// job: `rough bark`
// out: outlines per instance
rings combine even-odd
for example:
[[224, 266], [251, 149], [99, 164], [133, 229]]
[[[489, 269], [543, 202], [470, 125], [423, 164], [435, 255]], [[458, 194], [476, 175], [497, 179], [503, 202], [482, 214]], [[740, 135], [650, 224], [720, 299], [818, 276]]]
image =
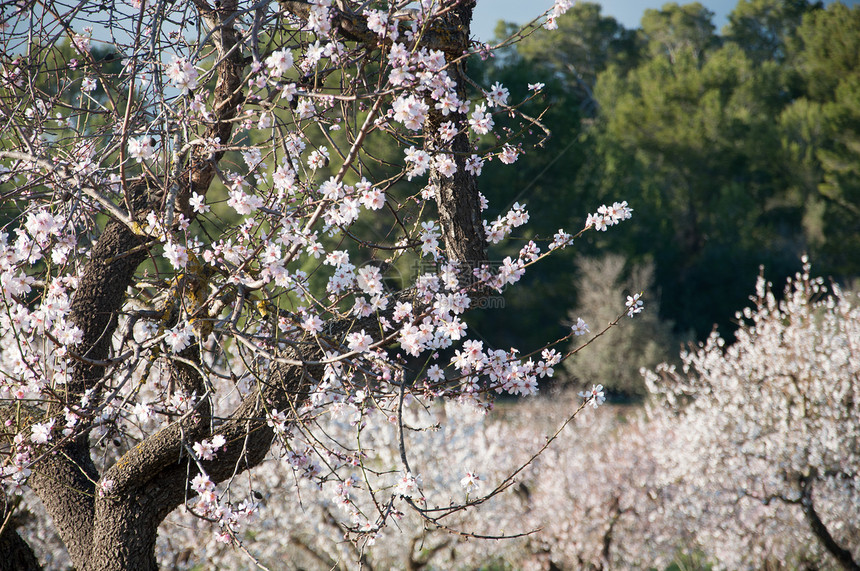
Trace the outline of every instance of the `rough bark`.
[[[185, 446], [212, 435], [210, 404], [204, 399], [192, 415], [178, 420], [139, 443], [100, 476], [91, 458], [87, 431], [40, 460], [29, 482], [42, 500], [70, 554], [74, 566], [81, 571], [156, 570], [155, 545], [159, 524], [168, 514], [194, 494], [187, 484], [199, 471], [185, 451]], [[61, 405], [76, 406], [87, 389], [98, 389], [106, 370], [103, 362], [110, 357], [110, 340], [117, 326], [117, 317], [138, 266], [149, 254], [145, 237], [117, 220], [107, 223], [85, 268], [71, 307], [72, 321], [84, 331], [84, 341], [74, 350], [90, 362], [77, 364]], [[213, 482], [219, 483], [264, 461], [274, 438], [273, 429], [266, 424], [266, 410], [296, 410], [307, 397], [311, 381], [321, 377], [323, 367], [278, 363], [217, 431], [228, 441], [215, 460], [201, 462]], [[486, 262], [486, 248], [475, 179], [464, 170], [469, 148], [468, 137], [461, 133], [453, 143], [458, 167], [456, 176], [447, 179], [431, 173], [447, 255], [453, 260], [475, 264]], [[242, 100], [241, 85], [244, 62], [230, 21], [236, 2], [224, 2], [212, 9], [205, 0], [193, 0], [204, 21], [213, 29], [212, 38], [220, 56], [213, 109], [216, 118], [206, 135], [228, 142], [233, 118]], [[192, 191], [204, 195], [213, 179], [222, 153], [207, 155], [195, 147], [178, 180], [142, 181], [130, 185], [131, 219], [141, 221], [147, 212], [165, 207], [164, 199], [176, 197], [172, 208], [193, 219], [187, 203]], [[426, 41], [444, 47], [450, 62], [459, 58], [468, 46], [468, 33], [474, 2], [470, 1], [453, 8]], [[362, 320], [338, 320], [327, 324], [328, 338], [339, 344], [351, 330], [379, 331], [376, 316]], [[320, 362], [324, 354], [317, 341], [297, 340], [283, 355], [294, 363]], [[365, 38], [366, 25], [354, 14], [340, 13], [334, 20], [346, 37], [376, 43], [377, 37]], [[206, 387], [194, 367], [177, 363], [172, 378], [180, 386], [203, 395]], [[426, 147], [429, 152], [442, 143], [434, 139], [441, 117], [434, 113], [429, 120]], [[465, 85], [462, 63], [454, 63], [448, 71], [465, 98]], [[98, 484], [111, 480], [114, 486], [107, 494], [97, 494]], [[192, 361], [200, 356], [196, 345], [180, 356]], [[3, 541], [16, 548], [16, 535], [4, 534]], [[296, 5], [299, 15], [302, 2], [287, 2]]]
[[[208, 431], [208, 403], [202, 403], [194, 417], [172, 424], [123, 456], [101, 477], [91, 459], [86, 424], [79, 436], [43, 458], [35, 468], [29, 482], [51, 516], [76, 568], [83, 570], [131, 569], [155, 569], [155, 540], [159, 523], [185, 496], [185, 462], [181, 474], [169, 488], [165, 488], [163, 471], [172, 472], [180, 459], [183, 443]], [[90, 259], [84, 269], [71, 306], [71, 319], [83, 332], [83, 341], [73, 350], [89, 361], [77, 362], [62, 401], [47, 414], [54, 415], [64, 406], [77, 407], [85, 390], [96, 389], [90, 399], [96, 402], [105, 368], [102, 362], [108, 358], [111, 338], [117, 326], [117, 317], [138, 266], [149, 255], [145, 238], [137, 230], [113, 219], [107, 225], [93, 248]], [[204, 0], [194, 2], [202, 16], [215, 31], [212, 38], [220, 56], [213, 108], [215, 119], [205, 135], [226, 142], [230, 139], [233, 118], [242, 99], [241, 84], [244, 61], [236, 45], [235, 33], [229, 20], [236, 8], [235, 1], [213, 10]], [[193, 191], [204, 195], [216, 173], [216, 164], [223, 153], [207, 155], [196, 146], [178, 180], [151, 181], [145, 179], [129, 184], [131, 218], [137, 222], [142, 221], [148, 212], [162, 209], [166, 196], [173, 196], [175, 210], [193, 218], [187, 203]], [[202, 384], [196, 373], [180, 368], [175, 376], [179, 383], [200, 389]], [[96, 482], [110, 480], [116, 483], [115, 492], [103, 498], [96, 493]], [[168, 508], [164, 498], [178, 497]], [[172, 195], [168, 190], [173, 184], [178, 187]]]
[[[71, 319], [83, 332], [83, 341], [73, 350], [91, 363], [79, 362], [74, 367], [71, 382], [67, 383], [60, 403], [50, 409], [46, 416], [55, 416], [65, 407], [79, 411], [81, 398], [88, 389], [96, 389], [93, 401], [98, 393], [98, 384], [104, 373], [104, 365], [92, 363], [108, 359], [111, 337], [117, 326], [117, 314], [125, 299], [125, 291], [130, 284], [135, 271], [147, 254], [143, 246], [145, 240], [119, 221], [108, 222], [98, 241], [93, 247], [91, 257], [82, 275], [70, 309]], [[95, 488], [99, 475], [90, 455], [88, 432], [85, 427], [79, 435], [39, 462], [29, 482], [53, 519], [58, 533], [65, 544], [73, 561], [86, 561], [91, 555]], [[143, 181], [131, 186], [132, 202], [138, 212], [144, 212], [156, 196]]]
[[[435, 170], [431, 171], [430, 180], [434, 187], [442, 232], [448, 259], [459, 263], [466, 269], [474, 268], [487, 260], [486, 240], [481, 218], [480, 204], [477, 186], [477, 179], [466, 171], [465, 164], [471, 152], [468, 134], [461, 130], [450, 144], [458, 168], [452, 177], [445, 177]], [[443, 46], [449, 66], [447, 71], [450, 78], [455, 81], [458, 97], [462, 100], [466, 100], [465, 62], [461, 59], [469, 44], [461, 37], [454, 36]], [[461, 114], [450, 114], [446, 118], [433, 104], [424, 130], [427, 138], [425, 146], [429, 152], [447, 147], [439, 133], [439, 126], [445, 121], [463, 122], [467, 118]], [[446, 30], [467, 30], [466, 41], [475, 3], [463, 2], [448, 14]]]

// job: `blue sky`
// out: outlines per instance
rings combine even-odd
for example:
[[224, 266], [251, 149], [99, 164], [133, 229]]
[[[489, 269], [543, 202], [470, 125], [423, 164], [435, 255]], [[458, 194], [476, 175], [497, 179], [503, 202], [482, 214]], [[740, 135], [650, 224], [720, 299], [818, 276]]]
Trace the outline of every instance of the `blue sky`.
[[[499, 19], [519, 23], [525, 23], [553, 6], [553, 0], [478, 0], [472, 27], [473, 35], [483, 41], [491, 40], [496, 23]], [[668, 0], [603, 0], [598, 2], [603, 6], [602, 14], [612, 16], [628, 29], [638, 27], [642, 15], [647, 8], [661, 8]], [[727, 22], [727, 16], [737, 4], [737, 0], [698, 0], [707, 8], [715, 13], [714, 22], [719, 31]], [[858, 4], [860, 0], [846, 0], [842, 3], [851, 6]], [[680, 4], [689, 3], [684, 0], [675, 0]]]

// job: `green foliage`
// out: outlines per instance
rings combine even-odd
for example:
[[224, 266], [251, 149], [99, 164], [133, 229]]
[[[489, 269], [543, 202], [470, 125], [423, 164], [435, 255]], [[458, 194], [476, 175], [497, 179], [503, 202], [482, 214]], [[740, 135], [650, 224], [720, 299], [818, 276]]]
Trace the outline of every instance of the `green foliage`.
[[792, 54], [795, 58], [794, 69], [803, 79], [807, 97], [818, 101], [834, 100], [838, 85], [846, 79], [857, 75], [860, 65], [860, 7], [849, 8], [840, 2], [831, 4], [826, 10], [820, 10], [808, 13], [804, 16], [802, 25], [797, 29], [797, 38], [792, 43]]
[[719, 43], [712, 20], [714, 14], [705, 8], [699, 2], [679, 6], [675, 3], [668, 3], [660, 10], [649, 9], [645, 11], [641, 24], [641, 31], [652, 57], [667, 56], [673, 61], [682, 52], [690, 52], [697, 58]]
[[558, 29], [553, 31], [539, 29], [520, 43], [516, 49], [528, 67], [528, 72], [533, 74], [537, 69], [540, 76], [553, 79], [553, 87], [557, 86], [563, 89], [563, 96], [567, 99], [578, 99], [585, 111], [592, 111], [595, 104], [593, 93], [597, 75], [611, 64], [627, 69], [634, 66], [639, 55], [639, 41], [634, 31], [626, 29], [613, 18], [601, 15], [601, 8], [599, 4], [585, 2], [575, 4], [566, 15], [558, 20]]
[[709, 561], [706, 555], [698, 551], [690, 553], [679, 552], [675, 559], [666, 569], [666, 571], [710, 571], [713, 567], [713, 563]]
[[[788, 183], [779, 169], [773, 169], [773, 149], [778, 147], [779, 136], [771, 117], [778, 112], [781, 88], [779, 68], [772, 61], [758, 66], [735, 44], [729, 43], [701, 55], [694, 47], [680, 47], [673, 55], [659, 53], [625, 76], [612, 68], [600, 77], [596, 91], [602, 113], [595, 131], [595, 157], [603, 166], [588, 183], [598, 186], [606, 200], [619, 195], [635, 205], [638, 218], [626, 236], [619, 233], [619, 246], [636, 260], [652, 255], [657, 265], [657, 281], [663, 291], [663, 314], [685, 327], [693, 327], [699, 336], [707, 335], [714, 323], [725, 323], [746, 298], [745, 285], [763, 260], [780, 262], [795, 257], [790, 243], [781, 234], [780, 220], [786, 216], [798, 218], [797, 206], [779, 198]], [[774, 219], [773, 210], [786, 210]]]
[[860, 7], [849, 8], [837, 2], [823, 10], [806, 15], [791, 47], [796, 64], [794, 71], [803, 92], [782, 119], [793, 128], [794, 139], [788, 142], [796, 156], [802, 154], [803, 172], [806, 176], [809, 208], [806, 219], [812, 253], [826, 272], [845, 277], [860, 274]]
[[750, 58], [757, 62], [774, 61], [783, 61], [786, 56], [786, 42], [794, 38], [795, 30], [800, 24], [804, 15], [814, 10], [820, 10], [824, 5], [820, 2], [811, 3], [806, 0], [741, 0], [729, 16], [729, 24], [723, 31], [723, 38], [740, 46]]
[[[484, 79], [500, 80], [514, 93], [524, 94], [526, 82], [546, 82], [545, 94], [527, 105], [554, 132], [543, 153], [524, 153], [514, 173], [488, 163], [481, 181], [493, 204], [486, 218], [493, 218], [516, 200], [527, 204], [534, 223], [532, 239], [548, 238], [557, 228], [580, 229], [583, 215], [605, 201], [628, 200], [635, 211], [634, 222], [605, 234], [589, 233], [575, 245], [576, 253], [588, 255], [593, 245], [609, 246], [633, 264], [653, 261], [662, 317], [703, 339], [715, 325], [732, 329], [732, 315], [747, 299], [746, 286], [764, 264], [767, 277], [776, 280], [797, 270], [799, 255], [808, 251], [826, 272], [847, 279], [860, 272], [860, 8], [802, 0], [739, 0], [721, 37], [716, 33], [711, 13], [700, 4], [666, 4], [662, 9], [645, 11], [640, 30], [627, 30], [612, 18], [602, 16], [598, 4], [578, 3], [558, 21], [559, 30], [531, 29], [522, 42], [495, 60], [481, 64]], [[579, 293], [555, 277], [574, 265], [573, 252], [527, 274], [527, 288], [504, 302], [527, 316], [526, 332], [510, 328], [485, 312], [473, 323], [508, 345], [534, 333], [548, 335], [547, 308], [580, 304]]]

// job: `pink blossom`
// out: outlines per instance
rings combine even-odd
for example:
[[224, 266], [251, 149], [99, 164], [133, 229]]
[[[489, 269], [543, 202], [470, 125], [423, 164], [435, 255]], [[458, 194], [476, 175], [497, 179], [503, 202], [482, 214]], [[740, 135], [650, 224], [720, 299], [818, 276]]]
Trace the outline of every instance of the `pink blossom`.
[[358, 270], [356, 278], [356, 285], [365, 293], [374, 295], [382, 292], [381, 272], [376, 266], [364, 266]]
[[265, 62], [270, 74], [274, 77], [279, 77], [287, 73], [292, 67], [294, 62], [292, 53], [289, 49], [285, 48], [274, 52], [266, 58]]
[[435, 157], [434, 164], [436, 168], [442, 176], [449, 177], [453, 176], [456, 173], [457, 169], [456, 163], [452, 155], [446, 154], [440, 154]]
[[181, 327], [177, 326], [171, 329], [166, 332], [165, 342], [173, 353], [178, 353], [182, 351], [190, 345], [193, 335], [193, 331], [190, 326], [190, 325], [186, 324]]
[[48, 422], [42, 423], [37, 423], [32, 425], [31, 430], [32, 433], [30, 439], [34, 444], [45, 444], [51, 440], [51, 431], [56, 420], [52, 418]]
[[508, 90], [501, 83], [497, 82], [493, 84], [491, 89], [487, 94], [487, 99], [491, 107], [502, 106], [506, 105], [509, 94]]
[[554, 250], [559, 248], [563, 248], [568, 245], [572, 243], [572, 238], [570, 234], [566, 232], [562, 229], [559, 229], [549, 246], [549, 250]]
[[438, 247], [438, 239], [440, 236], [437, 225], [433, 221], [421, 222], [422, 231], [420, 236], [421, 244], [421, 249], [422, 255], [431, 254], [435, 254]]
[[460, 481], [460, 485], [465, 489], [466, 493], [470, 493], [476, 491], [480, 488], [480, 482], [481, 478], [473, 471], [467, 470], [464, 477]]
[[502, 151], [499, 155], [500, 161], [505, 164], [511, 164], [517, 161], [519, 153], [515, 148], [508, 144], [505, 144]]
[[[484, 161], [480, 156], [472, 154], [472, 156], [466, 159], [465, 167], [466, 171], [475, 176], [480, 176], [481, 174]], [[485, 209], [482, 201], [482, 210]], [[484, 203], [486, 200], [484, 198]]]
[[192, 196], [189, 200], [189, 204], [192, 208], [194, 212], [202, 214], [207, 212], [211, 209], [205, 202], [205, 196], [197, 193], [193, 191]]
[[475, 108], [469, 120], [469, 124], [473, 131], [478, 135], [483, 135], [488, 133], [493, 129], [494, 123], [492, 115], [487, 113], [485, 103], [479, 103]]
[[371, 337], [362, 329], [360, 332], [354, 332], [347, 335], [346, 339], [347, 345], [351, 351], [362, 352], [368, 350], [373, 341]]
[[426, 118], [426, 115], [429, 110], [429, 106], [420, 99], [413, 95], [399, 97], [393, 102], [392, 107], [394, 119], [402, 124], [411, 130], [416, 131], [421, 129]]
[[53, 333], [59, 343], [68, 346], [74, 346], [80, 344], [83, 340], [83, 331], [72, 323], [62, 319], [56, 326]]
[[100, 480], [98, 488], [98, 493], [99, 497], [104, 497], [111, 494], [115, 488], [115, 480], [111, 479]]
[[195, 67], [189, 63], [187, 59], [183, 58], [178, 58], [174, 56], [172, 63], [166, 67], [166, 74], [175, 87], [183, 91], [194, 90], [198, 84], [197, 79], [199, 74]]
[[410, 180], [414, 177], [423, 175], [426, 172], [430, 165], [431, 159], [429, 154], [422, 150], [417, 150], [414, 146], [410, 146], [405, 153], [405, 160], [408, 166], [407, 179]]
[[146, 135], [137, 139], [129, 139], [128, 144], [129, 155], [139, 163], [145, 160], [151, 159], [155, 153], [154, 147], [155, 143], [155, 139]]
[[[368, 184], [368, 187], [361, 190], [361, 196], [360, 201], [362, 205], [371, 210], [379, 210], [385, 205], [385, 194], [379, 189], [371, 187]], [[360, 185], [356, 185], [357, 191]]]
[[296, 108], [296, 112], [299, 118], [304, 119], [308, 119], [313, 117], [316, 113], [316, 109], [313, 101], [311, 98], [303, 97], [299, 99], [298, 104]]
[[216, 435], [211, 438], [198, 442], [193, 445], [193, 449], [195, 453], [200, 459], [210, 461], [214, 459], [215, 453], [225, 445], [226, 441], [223, 435]]
[[315, 315], [309, 315], [301, 324], [302, 328], [309, 333], [313, 334], [317, 334], [322, 331], [323, 325], [324, 323], [321, 318]]
[[234, 209], [238, 214], [243, 215], [251, 214], [263, 206], [263, 202], [261, 198], [253, 194], [248, 194], [240, 187], [235, 187], [228, 192], [230, 197], [227, 202], [228, 206]]
[[450, 141], [454, 138], [457, 133], [457, 127], [453, 121], [448, 121], [441, 124], [439, 128], [439, 135], [443, 141]]
[[594, 408], [597, 408], [606, 401], [603, 389], [603, 385], [599, 384], [598, 385], [594, 385], [590, 391], [580, 392], [579, 395], [585, 399], [588, 404]]
[[413, 475], [406, 471], [398, 481], [393, 493], [404, 497], [415, 498], [420, 493], [419, 488], [422, 483], [421, 475]]
[[577, 336], [585, 335], [590, 331], [588, 326], [586, 322], [580, 317], [576, 322], [571, 328], [573, 334]]
[[209, 491], [213, 490], [215, 486], [208, 476], [204, 474], [197, 474], [192, 480], [191, 484], [191, 488], [199, 494]]
[[184, 246], [168, 241], [164, 246], [164, 255], [174, 268], [178, 270], [184, 268], [187, 264], [189, 259], [187, 250]]
[[641, 299], [642, 292], [634, 294], [633, 296], [628, 296], [625, 304], [627, 308], [627, 315], [632, 318], [636, 314], [640, 313], [643, 309], [643, 303]]

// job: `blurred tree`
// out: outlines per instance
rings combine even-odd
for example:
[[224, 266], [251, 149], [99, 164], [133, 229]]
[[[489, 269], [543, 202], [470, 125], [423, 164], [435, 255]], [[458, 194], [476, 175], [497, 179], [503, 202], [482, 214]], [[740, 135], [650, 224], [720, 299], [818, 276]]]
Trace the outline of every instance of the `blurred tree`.
[[[564, 362], [564, 367], [574, 383], [587, 389], [592, 384], [602, 384], [611, 394], [631, 398], [642, 398], [647, 392], [640, 368], [652, 369], [662, 362], [674, 362], [684, 338], [672, 334], [673, 324], [659, 319], [659, 305], [654, 285], [654, 268], [652, 263], [637, 264], [628, 269], [624, 258], [616, 253], [592, 258], [581, 257], [576, 261], [580, 272], [577, 282], [578, 306], [568, 314], [573, 324], [581, 317], [588, 324], [592, 332], [596, 332], [618, 317], [618, 307], [627, 296], [644, 291], [643, 297], [647, 310], [633, 320], [625, 319], [620, 325], [607, 331], [605, 338], [594, 344], [588, 355], [577, 356]], [[575, 338], [575, 345], [582, 344]]]
[[810, 13], [804, 18], [795, 38], [788, 46], [795, 63], [794, 72], [803, 93], [782, 116], [783, 123], [793, 128], [785, 142], [796, 157], [802, 154], [802, 171], [807, 181], [807, 198], [806, 229], [814, 255], [824, 271], [844, 277], [855, 276], [860, 272], [860, 102], [860, 7], [849, 8], [837, 2], [826, 9]]
[[849, 8], [841, 3], [833, 3], [825, 9], [807, 14], [797, 32], [796, 40], [791, 43], [791, 52], [795, 59], [794, 64], [804, 83], [807, 95], [811, 99], [819, 101], [829, 101], [834, 100], [839, 83], [849, 77], [856, 76], [860, 67], [860, 7]]
[[[586, 210], [608, 200], [627, 199], [642, 217], [638, 223], [606, 237], [594, 233], [577, 245], [579, 254], [608, 241], [633, 262], [653, 260], [662, 294], [662, 316], [703, 339], [715, 324], [732, 328], [732, 314], [746, 301], [745, 285], [764, 263], [769, 279], [794, 272], [800, 252], [811, 251], [826, 272], [848, 277], [860, 271], [860, 189], [857, 182], [860, 174], [860, 78], [860, 18], [856, 9], [810, 1], [740, 0], [722, 37], [716, 35], [711, 13], [700, 4], [671, 4], [644, 13], [641, 29], [635, 32], [602, 15], [597, 4], [580, 3], [557, 22], [565, 34], [550, 40], [544, 30], [526, 30], [526, 40], [483, 67], [485, 85], [498, 80], [523, 95], [529, 71], [546, 83], [545, 95], [528, 103], [528, 111], [541, 117], [553, 132], [545, 153], [524, 154], [514, 175], [491, 163], [485, 167], [487, 180], [512, 202], [524, 202], [542, 218], [531, 237], [545, 238], [558, 227], [574, 227], [578, 224], [556, 206], [559, 195]], [[557, 284], [559, 264], [574, 265], [572, 256], [558, 258], [530, 276], [531, 287], [505, 302], [533, 316], [535, 332], [547, 327], [546, 310], [576, 302], [568, 284]], [[496, 322], [492, 316], [480, 315], [487, 330], [511, 343], [521, 333]], [[511, 32], [513, 25], [500, 26], [500, 31]]]
[[836, 91], [836, 99], [826, 107], [835, 119], [833, 127], [834, 136], [830, 144], [820, 150], [818, 156], [821, 161], [824, 176], [819, 188], [821, 195], [824, 199], [824, 217], [827, 223], [822, 225], [825, 241], [816, 249], [828, 266], [828, 270], [842, 276], [855, 276], [860, 274], [860, 78], [855, 74], [841, 83]]
[[803, 15], [823, 7], [822, 1], [812, 3], [807, 0], [740, 0], [735, 8], [729, 15], [729, 23], [723, 31], [723, 38], [739, 45], [751, 59], [757, 62], [785, 60], [786, 55], [786, 40], [792, 37], [802, 20]]
[[697, 59], [720, 43], [720, 39], [715, 34], [715, 27], [712, 22], [714, 14], [697, 2], [680, 6], [674, 2], [665, 4], [661, 10], [649, 9], [645, 11], [641, 23], [641, 33], [653, 57], [666, 55], [673, 63], [681, 52], [692, 53]]
[[728, 325], [732, 312], [746, 300], [745, 286], [764, 262], [785, 272], [788, 260], [797, 259], [794, 226], [800, 226], [800, 205], [785, 201], [786, 180], [773, 151], [779, 148], [779, 134], [772, 119], [783, 107], [782, 71], [776, 62], [755, 63], [734, 42], [720, 46], [706, 10], [695, 4], [682, 7], [667, 5], [662, 12], [648, 11], [643, 19], [643, 32], [649, 39], [651, 57], [629, 74], [612, 67], [599, 78], [595, 94], [601, 105], [601, 117], [594, 134], [596, 168], [580, 183], [588, 187], [600, 186], [602, 197], [621, 194], [644, 216], [635, 228], [628, 228], [620, 247], [636, 260], [653, 255], [658, 283], [662, 288], [662, 312], [684, 329], [691, 327], [703, 338], [715, 324]]
[[593, 2], [578, 3], [563, 17], [558, 20], [560, 34], [554, 37], [544, 30], [539, 30], [518, 45], [518, 52], [530, 70], [539, 69], [546, 77], [555, 79], [558, 86], [563, 88], [566, 99], [579, 100], [580, 112], [588, 118], [596, 112], [596, 102], [592, 94], [598, 74], [612, 64], [628, 69], [634, 67], [639, 55], [639, 41], [635, 31], [626, 29], [613, 18], [601, 15], [601, 6]]

